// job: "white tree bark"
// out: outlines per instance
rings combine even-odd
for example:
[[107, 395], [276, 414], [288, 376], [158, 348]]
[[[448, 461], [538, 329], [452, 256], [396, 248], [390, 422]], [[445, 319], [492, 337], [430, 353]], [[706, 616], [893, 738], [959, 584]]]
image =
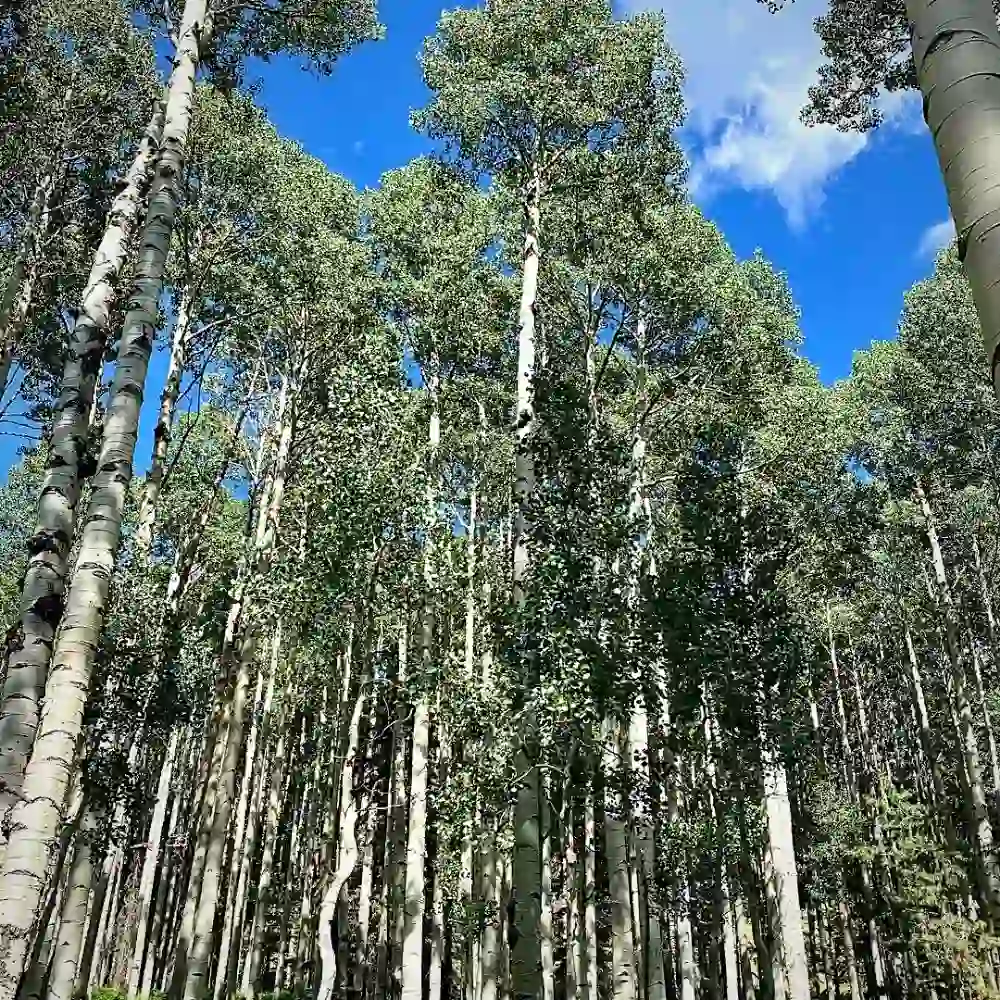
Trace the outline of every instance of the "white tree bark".
[[997, 349], [1000, 342], [1000, 231], [995, 224], [1000, 215], [1000, 77], [995, 69], [1000, 61], [1000, 34], [992, 5], [986, 0], [904, 0], [911, 29], [913, 59], [923, 98], [925, 120], [935, 145], [959, 239], [960, 249], [980, 319], [989, 363], [994, 374], [994, 383], [1000, 392]]
[[35, 530], [29, 543], [29, 558], [21, 593], [21, 622], [16, 644], [10, 651], [0, 710], [0, 818], [11, 808], [22, 787], [24, 773], [38, 727], [39, 706], [58, 625], [62, 615], [69, 552], [75, 532], [77, 507], [84, 478], [82, 463], [86, 451], [89, 420], [105, 346], [114, 291], [135, 232], [159, 148], [164, 124], [162, 106], [158, 106], [112, 208], [82, 296], [80, 314], [74, 327], [54, 415], [48, 463], [39, 498]]
[[861, 991], [856, 959], [854, 940], [850, 924], [850, 916], [846, 905], [841, 898], [838, 903], [838, 920], [840, 927], [843, 946], [848, 975], [849, 987], [851, 1000], [861, 1000]]
[[766, 818], [780, 938], [778, 945], [780, 950], [785, 986], [789, 1000], [809, 1000], [810, 988], [806, 947], [802, 924], [802, 912], [799, 901], [798, 882], [785, 768], [768, 746], [762, 744], [762, 754]]
[[651, 887], [655, 886], [656, 864], [653, 824], [645, 804], [645, 799], [650, 782], [648, 720], [644, 700], [637, 700], [631, 713], [629, 729], [629, 765], [638, 775], [639, 795], [632, 811], [640, 866], [640, 912], [639, 931], [642, 941], [644, 979], [643, 992], [647, 1000], [666, 1000], [666, 987], [659, 905], [650, 903]]
[[47, 1000], [73, 1000], [77, 981], [84, 939], [94, 872], [92, 854], [93, 814], [88, 810], [85, 814], [81, 829], [76, 838], [74, 854], [64, 898], [47, 990]]
[[[695, 1000], [697, 989], [697, 968], [695, 963], [693, 933], [689, 903], [690, 897], [686, 858], [676, 877], [677, 893], [675, 921], [677, 962], [680, 1000]], [[681, 762], [674, 756], [669, 765], [670, 778], [668, 792], [668, 822], [672, 824], [678, 823], [682, 816], [684, 805]]]
[[161, 855], [161, 845], [174, 765], [180, 731], [176, 728], [171, 734], [161, 767], [154, 806], [145, 851], [139, 886], [136, 936], [128, 980], [128, 1000], [138, 995], [142, 978], [143, 964], [148, 937], [153, 891]]
[[198, 903], [210, 843], [211, 825], [215, 810], [227, 742], [223, 704], [219, 704], [217, 696], [206, 730], [205, 742], [197, 778], [197, 788], [191, 801], [192, 832], [195, 838], [195, 847], [182, 891], [184, 901], [180, 913], [179, 927], [171, 943], [174, 958], [171, 970], [169, 992], [172, 998], [180, 997], [186, 981], [188, 960], [194, 937]]
[[555, 944], [553, 934], [552, 901], [552, 879], [551, 862], [552, 844], [551, 813], [545, 780], [540, 779], [539, 798], [542, 815], [540, 820], [541, 848], [541, 890], [539, 927], [543, 1000], [553, 1000], [555, 993]]
[[485, 913], [480, 954], [480, 987], [478, 1000], [497, 1000], [501, 959], [500, 928], [501, 924], [499, 883], [496, 840], [493, 830], [489, 829], [485, 835], [481, 853], [481, 873], [482, 899]]
[[215, 916], [218, 907], [222, 868], [235, 794], [236, 770], [243, 747], [243, 732], [253, 656], [252, 639], [240, 644], [239, 664], [236, 669], [232, 693], [227, 700], [223, 718], [223, 728], [227, 730], [225, 754], [205, 860], [205, 866], [194, 924], [194, 938], [191, 944], [184, 994], [185, 1000], [202, 1000], [207, 988], [208, 970], [214, 944]]
[[907, 654], [908, 675], [920, 741], [931, 774], [933, 790], [936, 797], [938, 806], [945, 802], [945, 787], [937, 752], [934, 743], [926, 703], [920, 669], [910, 629], [906, 627], [905, 638]]
[[[221, 1000], [230, 994], [228, 987], [231, 974], [233, 937], [239, 933], [237, 926], [241, 926], [242, 908], [237, 901], [238, 895], [245, 904], [245, 881], [241, 882], [241, 874], [249, 866], [249, 856], [254, 846], [254, 833], [247, 834], [251, 819], [251, 806], [258, 801], [262, 783], [255, 781], [255, 770], [259, 764], [257, 749], [261, 726], [264, 722], [273, 697], [275, 661], [273, 655], [269, 659], [271, 664], [265, 696], [263, 668], [258, 671], [257, 685], [251, 716], [251, 727], [245, 750], [239, 800], [236, 809], [236, 821], [232, 839], [225, 906], [217, 961], [213, 975], [213, 1000]], [[280, 643], [280, 620], [277, 625], [272, 648]]]
[[[239, 859], [238, 872], [231, 868], [230, 879], [235, 882], [235, 890], [230, 886], [231, 905], [227, 897], [227, 915], [220, 950], [219, 966], [216, 972], [216, 990], [219, 996], [226, 997], [236, 992], [236, 979], [239, 948], [243, 932], [247, 898], [251, 876], [251, 865], [258, 841], [261, 811], [267, 786], [263, 776], [268, 773], [268, 742], [271, 716], [281, 658], [281, 623], [279, 619], [272, 639], [268, 686], [262, 709], [259, 756], [255, 753], [255, 767], [244, 771], [243, 781], [252, 786], [252, 795], [245, 827], [245, 845], [232, 856]], [[238, 831], [233, 843], [239, 845], [243, 842]], [[246, 755], [250, 759], [250, 748]]]
[[[232, 675], [233, 693], [227, 705], [225, 754], [216, 807], [212, 821], [204, 874], [194, 927], [194, 934], [184, 993], [185, 1000], [200, 1000], [206, 990], [210, 962], [215, 943], [214, 930], [222, 878], [222, 867], [235, 797], [236, 772], [243, 748], [247, 699], [252, 666], [256, 658], [256, 623], [248, 621], [249, 611], [243, 606], [245, 595], [238, 585], [230, 612], [234, 635], [233, 647], [227, 652], [224, 645], [223, 657], [234, 656], [237, 661]], [[259, 581], [265, 579], [274, 556], [287, 477], [295, 420], [296, 399], [306, 367], [303, 360], [293, 374], [284, 379], [276, 417], [278, 443], [272, 471], [260, 502], [250, 561], [254, 578]]]
[[52, 157], [34, 193], [28, 212], [23, 235], [0, 301], [0, 404], [3, 403], [17, 344], [29, 317], [38, 276], [38, 267], [43, 244], [50, 231], [53, 199], [56, 193], [61, 165], [57, 162], [62, 152], [61, 147]]
[[425, 697], [420, 696], [415, 710], [409, 792], [409, 815], [406, 860], [404, 927], [401, 964], [402, 980], [401, 1000], [420, 1000], [422, 988], [423, 923], [425, 897], [424, 869], [426, 838], [429, 741], [430, 725], [429, 706]]
[[968, 782], [969, 805], [974, 824], [973, 832], [981, 863], [984, 901], [994, 913], [1000, 913], [1000, 863], [997, 856], [982, 775], [982, 770], [965, 669], [962, 659], [956, 608], [948, 578], [933, 511], [925, 489], [919, 482], [916, 487], [916, 498], [924, 516], [936, 585], [936, 598], [944, 616], [946, 645], [951, 668], [951, 695], [959, 726], [961, 751], [964, 759]]
[[[368, 677], [363, 675], [350, 720], [339, 791], [339, 838], [336, 869], [323, 894], [319, 912], [319, 945], [321, 972], [317, 1000], [332, 1000], [336, 988], [338, 967], [332, 931], [343, 889], [358, 863], [360, 852], [357, 841], [358, 805], [354, 791], [354, 764], [358, 749], [360, 726], [367, 693]], [[348, 658], [346, 669], [350, 669]]]
[[152, 545], [158, 502], [164, 478], [173, 425], [174, 413], [181, 388], [191, 336], [191, 302], [189, 293], [186, 288], [181, 296], [171, 337], [171, 345], [166, 376], [161, 394], [150, 466], [145, 477], [135, 538], [135, 543], [139, 552], [147, 556]]
[[595, 1000], [598, 996], [598, 951], [596, 909], [597, 883], [596, 865], [597, 857], [597, 845], [594, 794], [591, 774], [584, 790], [583, 821], [583, 856], [582, 889], [580, 898], [581, 910], [577, 947], [580, 957], [579, 991], [581, 1000]]
[[8, 920], [0, 934], [0, 1000], [12, 1000], [29, 956], [30, 930], [39, 911], [49, 881], [48, 860], [53, 855], [66, 808], [71, 777], [76, 772], [79, 737], [104, 620], [132, 470], [143, 390], [155, 331], [160, 294], [177, 205], [177, 185], [184, 158], [200, 48], [207, 36], [206, 0], [186, 0], [167, 98], [162, 150], [156, 166], [130, 305], [122, 334], [93, 491], [70, 592], [46, 688], [47, 713], [41, 720], [22, 788], [22, 798], [12, 810], [12, 832], [0, 874], [0, 911]]
[[[259, 992], [265, 925], [272, 884], [277, 838], [282, 809], [284, 780], [286, 764], [286, 733], [284, 725], [279, 728], [274, 753], [270, 777], [257, 897], [250, 935], [249, 953], [245, 962], [241, 979], [240, 995], [248, 998], [256, 996]], [[285, 692], [285, 699], [294, 698], [294, 690]]]
[[390, 974], [396, 991], [402, 988], [402, 944], [404, 935], [406, 855], [408, 834], [407, 823], [407, 797], [406, 751], [408, 740], [406, 723], [408, 708], [402, 694], [407, 675], [409, 631], [405, 619], [399, 627], [398, 642], [397, 693], [396, 718], [393, 724], [392, 749], [392, 781], [387, 850], [391, 866], [386, 878], [390, 912], [387, 916], [387, 928], [389, 936], [386, 946], [387, 982]]
[[[520, 608], [526, 600], [526, 585], [529, 563], [527, 506], [535, 487], [535, 471], [531, 447], [535, 430], [534, 383], [536, 347], [536, 319], [540, 257], [541, 201], [541, 179], [537, 170], [525, 193], [524, 203], [526, 220], [523, 251], [523, 265], [519, 314], [517, 394], [516, 400], [514, 509], [512, 583], [512, 603]], [[540, 1000], [543, 994], [542, 951], [540, 928], [541, 910], [540, 780], [536, 761], [532, 759], [534, 741], [533, 720], [525, 722], [520, 746], [514, 756], [518, 787], [515, 807], [513, 864], [512, 871], [514, 932], [510, 952], [511, 990], [516, 997]], [[526, 674], [534, 673], [534, 666], [525, 663]]]
[[604, 726], [603, 766], [605, 786], [605, 850], [607, 861], [611, 915], [612, 949], [612, 989], [614, 1000], [634, 1000], [636, 994], [634, 945], [624, 802], [622, 792], [621, 741], [618, 724], [608, 720]]

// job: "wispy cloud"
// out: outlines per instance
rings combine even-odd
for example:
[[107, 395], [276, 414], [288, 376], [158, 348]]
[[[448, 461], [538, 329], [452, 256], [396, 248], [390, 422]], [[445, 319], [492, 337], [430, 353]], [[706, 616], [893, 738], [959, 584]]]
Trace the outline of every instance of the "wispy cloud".
[[927, 228], [922, 235], [918, 245], [917, 256], [921, 258], [932, 257], [949, 245], [956, 235], [955, 225], [952, 219], [948, 218]]
[[[806, 127], [799, 118], [823, 55], [812, 22], [827, 6], [827, 0], [798, 0], [776, 15], [751, 0], [714, 0], [712, 18], [705, 17], [703, 5], [686, 0], [620, 0], [623, 10], [662, 9], [666, 16], [668, 38], [681, 56], [687, 72], [685, 94], [689, 106], [688, 145], [695, 193], [709, 198], [713, 191], [729, 187], [770, 192], [784, 208], [791, 225], [800, 227], [822, 203], [826, 184], [870, 144], [871, 136], [842, 132], [831, 126]], [[890, 119], [909, 121], [911, 101], [895, 97], [885, 108]]]

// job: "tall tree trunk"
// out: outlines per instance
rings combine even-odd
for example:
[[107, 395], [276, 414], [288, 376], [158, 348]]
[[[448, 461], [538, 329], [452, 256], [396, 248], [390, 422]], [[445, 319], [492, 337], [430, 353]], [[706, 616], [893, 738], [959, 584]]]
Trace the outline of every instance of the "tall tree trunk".
[[396, 718], [393, 724], [391, 797], [387, 852], [391, 865], [387, 880], [387, 895], [391, 912], [387, 913], [386, 972], [386, 989], [391, 978], [393, 995], [398, 995], [402, 981], [402, 953], [405, 919], [406, 852], [408, 837], [407, 814], [407, 725], [408, 707], [404, 694], [407, 672], [409, 637], [408, 621], [405, 616], [399, 626], [396, 697]]
[[406, 860], [405, 897], [405, 913], [401, 963], [402, 1000], [420, 1000], [422, 991], [423, 925], [425, 895], [424, 864], [425, 860], [429, 742], [430, 725], [429, 705], [425, 696], [420, 695], [415, 709], [409, 791], [409, 814]]
[[[722, 965], [720, 972], [724, 973], [727, 1000], [739, 1000], [739, 984], [735, 932], [728, 880], [729, 872], [725, 856], [725, 848], [720, 845], [716, 875], [715, 898], [715, 919], [721, 930], [721, 949]], [[721, 826], [717, 804], [719, 794], [716, 756], [718, 745], [717, 724], [715, 718], [713, 701], [707, 682], [703, 686], [703, 722], [706, 752], [706, 772], [708, 784], [709, 809], [714, 828], [721, 831]]]
[[[163, 955], [167, 948], [167, 934], [163, 932], [170, 927], [169, 921], [173, 899], [177, 895], [181, 864], [175, 856], [163, 852], [161, 865], [148, 935], [147, 955], [138, 992], [139, 996], [149, 997], [156, 983], [159, 989], [164, 962]], [[173, 797], [167, 831], [168, 841], [176, 840], [180, 827], [184, 797], [179, 791]], [[188, 729], [188, 739], [192, 761], [196, 759], [197, 745], [191, 738], [191, 728]]]
[[[286, 763], [286, 728], [283, 724], [279, 729], [271, 768], [267, 810], [262, 847], [258, 886], [247, 957], [241, 978], [240, 995], [249, 998], [255, 997], [261, 992], [261, 972], [266, 921], [270, 901], [279, 826], [282, 810]], [[285, 697], [290, 700], [294, 698], [294, 690], [288, 690]]]
[[159, 410], [154, 431], [154, 441], [150, 465], [145, 477], [136, 532], [135, 543], [140, 553], [147, 554], [152, 545], [158, 500], [162, 488], [171, 438], [175, 409], [180, 394], [191, 334], [191, 316], [192, 304], [189, 290], [185, 288], [180, 299], [171, 336], [171, 345], [165, 382], [161, 393]]
[[[237, 993], [236, 983], [238, 968], [238, 959], [243, 932], [252, 863], [258, 842], [261, 811], [267, 786], [263, 778], [268, 772], [268, 747], [270, 722], [282, 652], [281, 623], [279, 619], [271, 643], [271, 659], [267, 692], [265, 696], [260, 724], [260, 753], [253, 772], [244, 771], [244, 781], [254, 784], [246, 825], [245, 844], [238, 835], [234, 841], [236, 848], [234, 856], [239, 855], [239, 867], [235, 877], [235, 889], [230, 888], [232, 900], [227, 899], [228, 938], [224, 928], [220, 954], [220, 966], [216, 974], [217, 982], [225, 980], [219, 996], [229, 997]], [[222, 975], [222, 955], [225, 955], [227, 976]], [[279, 719], [278, 726], [284, 726], [285, 722], [283, 715]], [[287, 700], [283, 699], [282, 712]], [[230, 876], [232, 882], [233, 874], [232, 868]]]
[[[524, 606], [529, 568], [528, 506], [535, 487], [535, 473], [532, 449], [535, 432], [534, 383], [536, 344], [536, 315], [540, 258], [541, 198], [542, 180], [537, 169], [524, 194], [525, 220], [522, 281], [519, 314], [517, 397], [516, 404], [512, 601], [516, 609]], [[512, 881], [513, 932], [510, 953], [511, 989], [517, 1000], [543, 1000], [543, 986], [540, 931], [541, 867], [539, 826], [540, 812], [540, 785], [535, 752], [534, 720], [527, 719], [513, 760], [518, 782], [515, 809]], [[531, 688], [536, 667], [530, 655], [523, 667], [526, 685]]]
[[[917, 723], [920, 742], [931, 773], [934, 792], [938, 802], [942, 804], [946, 803], [944, 782], [936, 749], [934, 745], [919, 665], [910, 630], [908, 626], [905, 630], [905, 640], [907, 651], [908, 676], [915, 710], [917, 715]], [[948, 812], [946, 804], [943, 812]]]
[[209, 967], [213, 953], [215, 920], [218, 904], [223, 862], [235, 792], [236, 772], [243, 744], [243, 733], [253, 651], [251, 639], [242, 645], [233, 682], [233, 691], [224, 708], [223, 727], [227, 730], [226, 745], [214, 814], [212, 818], [200, 895], [195, 915], [193, 940], [191, 944], [184, 993], [185, 1000], [202, 1000], [206, 992]]
[[605, 814], [604, 819], [605, 840], [611, 912], [612, 956], [612, 989], [615, 1000], [634, 1000], [636, 995], [634, 949], [631, 901], [629, 887], [629, 866], [623, 796], [622, 792], [621, 743], [619, 726], [610, 720], [605, 722], [603, 736], [604, 745], [603, 762]]
[[1000, 804], [1000, 758], [998, 752], [996, 739], [983, 682], [981, 662], [975, 638], [970, 632], [969, 638], [973, 664], [973, 673], [977, 698], [987, 739], [987, 744], [990, 758], [993, 798], [995, 803]]
[[377, 811], [373, 797], [369, 792], [364, 799], [362, 808], [367, 814], [358, 906], [358, 930], [355, 951], [354, 986], [356, 996], [363, 999], [367, 994], [367, 985], [370, 981], [368, 949], [372, 911], [372, 903], [375, 874], [375, 846]]
[[0, 302], [0, 405], [7, 390], [16, 347], [30, 314], [43, 243], [50, 231], [53, 202], [62, 165], [58, 162], [62, 154], [61, 148], [54, 152], [42, 178], [36, 187], [29, 209], [20, 245], [14, 259]]
[[93, 815], [88, 809], [76, 839], [74, 854], [64, 895], [58, 933], [47, 990], [47, 1000], [73, 1000], [79, 972], [93, 878], [92, 840], [93, 834]]
[[563, 889], [565, 910], [564, 927], [564, 937], [566, 955], [565, 968], [565, 1000], [577, 1000], [581, 977], [582, 943], [579, 927], [581, 914], [580, 910], [581, 882], [576, 845], [573, 796], [572, 784], [564, 791], [563, 819], [561, 826], [563, 841], [562, 855], [563, 863]]
[[91, 893], [90, 915], [81, 955], [78, 981], [81, 991], [89, 994], [93, 981], [97, 955], [98, 939], [101, 929], [101, 920], [112, 874], [111, 867], [112, 852], [109, 844], [101, 864], [101, 873]]
[[499, 979], [501, 968], [501, 944], [500, 935], [501, 923], [499, 879], [497, 861], [497, 846], [494, 832], [491, 827], [485, 833], [481, 856], [481, 877], [483, 905], [485, 911], [481, 951], [481, 987], [478, 1000], [497, 1000]]
[[214, 932], [224, 858], [235, 795], [236, 771], [242, 753], [247, 698], [251, 669], [256, 657], [256, 622], [251, 621], [251, 610], [245, 607], [247, 585], [251, 577], [257, 581], [265, 579], [275, 553], [296, 418], [297, 397], [306, 371], [306, 357], [300, 353], [293, 363], [293, 371], [283, 378], [275, 420], [276, 451], [272, 469], [261, 491], [252, 545], [236, 584], [230, 610], [226, 637], [223, 643], [222, 661], [232, 660], [227, 671], [232, 693], [224, 702], [223, 727], [226, 731], [224, 756], [215, 809], [212, 818], [205, 817], [210, 827], [203, 878], [196, 913], [184, 990], [185, 1000], [199, 1000], [204, 992], [214, 945]]
[[154, 336], [163, 276], [171, 240], [192, 105], [200, 48], [207, 40], [206, 0], [186, 0], [169, 87], [161, 153], [157, 161], [134, 286], [122, 334], [93, 491], [64, 618], [54, 651], [52, 670], [46, 686], [48, 712], [41, 720], [22, 786], [22, 799], [12, 809], [12, 831], [0, 875], [0, 912], [10, 916], [0, 935], [0, 1000], [12, 1000], [28, 958], [30, 929], [38, 915], [49, 879], [46, 860], [53, 853], [65, 815], [70, 780], [77, 768], [77, 748], [106, 610], [132, 469], [143, 390]]
[[746, 910], [743, 898], [736, 896], [734, 903], [734, 915], [736, 926], [736, 934], [740, 965], [740, 984], [742, 988], [741, 1000], [756, 1000], [759, 988], [759, 958], [750, 918]]
[[124, 868], [121, 844], [115, 839], [120, 836], [120, 831], [113, 830], [106, 859], [107, 881], [101, 910], [97, 914], [97, 931], [91, 966], [89, 972], [89, 987], [100, 985], [106, 981], [117, 923], [118, 906], [121, 896]]
[[157, 157], [164, 126], [163, 109], [159, 104], [122, 187], [111, 208], [105, 232], [95, 255], [73, 332], [54, 414], [48, 461], [38, 502], [36, 526], [28, 544], [29, 558], [21, 590], [20, 626], [9, 655], [0, 711], [0, 820], [11, 809], [22, 788], [24, 773], [37, 731], [40, 703], [58, 624], [62, 616], [68, 559], [75, 533], [77, 508], [87, 471], [84, 467], [90, 415], [103, 357], [114, 290], [134, 235], [144, 198]]
[[225, 721], [225, 687], [217, 693], [206, 729], [205, 743], [198, 771], [197, 787], [191, 801], [191, 831], [193, 835], [193, 849], [185, 883], [178, 885], [183, 895], [183, 905], [180, 909], [180, 922], [172, 941], [174, 956], [171, 970], [169, 994], [175, 1000], [181, 996], [186, 981], [189, 955], [193, 944], [197, 911], [210, 843], [210, 839], [227, 743]]
[[828, 606], [827, 613], [830, 664], [832, 672], [839, 740], [841, 751], [844, 782], [850, 793], [852, 800], [857, 800], [858, 793], [854, 758], [850, 738], [841, 682], [840, 667], [835, 636]]
[[581, 899], [582, 914], [579, 925], [581, 938], [578, 944], [581, 953], [580, 1000], [598, 1000], [598, 951], [596, 910], [597, 898], [597, 841], [595, 807], [592, 770], [588, 767], [587, 779], [584, 788], [583, 829], [583, 848], [584, 860]]
[[686, 864], [678, 873], [676, 881], [677, 890], [676, 911], [676, 943], [680, 985], [680, 1000], [696, 1000], [698, 981], [698, 971], [695, 959], [693, 931], [690, 910], [690, 888]]
[[838, 902], [838, 919], [845, 956], [845, 961], [848, 972], [849, 987], [851, 1000], [861, 1000], [861, 992], [856, 959], [854, 939], [850, 923], [850, 913], [842, 897]]
[[913, 60], [923, 97], [924, 116], [934, 142], [959, 238], [960, 251], [981, 322], [989, 364], [1000, 392], [997, 349], [1000, 338], [1000, 284], [997, 280], [1000, 236], [992, 222], [1000, 206], [1000, 156], [995, 141], [1000, 113], [1000, 79], [994, 70], [1000, 59], [1000, 34], [992, 5], [984, 0], [904, 0], [911, 30]]
[[[236, 820], [233, 834], [222, 926], [217, 962], [213, 974], [213, 999], [218, 1000], [231, 994], [228, 988], [231, 972], [233, 936], [238, 936], [237, 923], [241, 922], [242, 910], [237, 908], [237, 896], [240, 891], [240, 875], [249, 862], [249, 855], [253, 848], [253, 838], [247, 836], [250, 815], [251, 803], [257, 801], [259, 786], [254, 784], [255, 770], [259, 763], [257, 753], [259, 730], [265, 719], [264, 694], [265, 671], [262, 666], [258, 671], [257, 685], [251, 717], [251, 727], [244, 755], [243, 772], [240, 783], [240, 795], [236, 810]], [[273, 697], [274, 677], [272, 672], [267, 680], [267, 710]], [[271, 649], [280, 642], [280, 621], [275, 626], [276, 630]], [[274, 658], [272, 654], [270, 661], [273, 668]]]
[[[432, 877], [430, 923], [430, 948], [428, 974], [428, 1000], [441, 1000], [443, 980], [446, 940], [444, 895], [441, 872], [437, 863], [442, 845], [435, 829], [435, 849], [431, 873]], [[449, 735], [443, 721], [438, 722], [438, 757], [436, 771], [436, 788], [441, 789], [447, 787], [450, 758], [450, 744]], [[440, 697], [436, 709], [440, 721], [441, 718]]]
[[401, 962], [401, 1000], [420, 1000], [423, 980], [423, 946], [425, 895], [425, 866], [427, 846], [427, 805], [430, 740], [430, 706], [427, 688], [433, 671], [435, 576], [436, 571], [434, 545], [438, 519], [437, 506], [440, 489], [439, 453], [441, 438], [441, 425], [439, 405], [440, 381], [440, 362], [436, 351], [432, 351], [425, 380], [430, 404], [427, 465], [426, 532], [423, 555], [424, 602], [421, 627], [421, 654], [422, 668], [414, 714], [409, 797], [404, 908], [404, 921]]
[[[319, 913], [319, 948], [321, 959], [321, 974], [317, 1000], [332, 1000], [338, 980], [338, 965], [333, 936], [333, 927], [344, 888], [357, 865], [360, 855], [357, 839], [358, 804], [355, 786], [355, 778], [361, 721], [369, 684], [367, 661], [364, 666], [348, 729], [338, 797], [339, 805], [339, 818], [338, 823], [339, 839], [336, 868], [324, 892]], [[350, 658], [345, 669], [350, 669]]]
[[973, 818], [974, 835], [982, 871], [984, 901], [995, 915], [1000, 913], [1000, 865], [996, 853], [982, 776], [978, 746], [959, 636], [958, 620], [938, 535], [935, 517], [923, 485], [917, 482], [916, 496], [925, 520], [925, 529], [930, 546], [938, 600], [944, 614], [946, 647], [951, 668], [951, 680], [953, 687], [953, 701], [960, 727], [961, 747], [968, 779], [969, 808]]
[[541, 886], [539, 931], [541, 946], [541, 964], [543, 995], [543, 1000], [554, 1000], [555, 986], [555, 944], [553, 936], [552, 897], [552, 878], [551, 855], [552, 848], [551, 809], [544, 780], [540, 777], [540, 805], [542, 809], [542, 816], [540, 824], [541, 844]]
[[789, 1000], [809, 1000], [810, 990], [807, 956], [802, 924], [802, 911], [800, 906], [791, 817], [785, 769], [771, 748], [763, 743], [762, 752], [765, 803], [768, 838], [777, 906], [779, 944], [785, 981]]
[[155, 801], [144, 856], [137, 903], [137, 929], [128, 979], [128, 994], [129, 1000], [138, 995], [142, 977], [143, 965], [148, 938], [153, 892], [161, 856], [161, 845], [175, 759], [179, 738], [179, 729], [174, 729], [171, 734], [161, 767]]

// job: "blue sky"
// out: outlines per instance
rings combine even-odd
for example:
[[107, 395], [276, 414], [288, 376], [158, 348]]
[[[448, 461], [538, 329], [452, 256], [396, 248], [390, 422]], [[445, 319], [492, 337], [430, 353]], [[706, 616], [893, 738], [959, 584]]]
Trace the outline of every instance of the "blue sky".
[[[759, 248], [788, 278], [801, 312], [806, 354], [828, 382], [848, 375], [853, 353], [873, 340], [893, 337], [905, 290], [931, 270], [935, 249], [948, 239], [948, 213], [936, 162], [915, 98], [886, 102], [888, 124], [872, 136], [843, 135], [830, 128], [807, 129], [797, 118], [821, 57], [811, 20], [824, 9], [827, 0], [797, 0], [776, 16], [751, 0], [616, 0], [622, 13], [653, 6], [665, 9], [669, 38], [686, 65], [689, 118], [683, 137], [691, 159], [693, 196], [742, 258]], [[360, 187], [376, 185], [385, 171], [404, 164], [427, 148], [409, 126], [409, 113], [426, 101], [417, 58], [424, 38], [433, 31], [445, 0], [379, 0], [380, 13], [387, 30], [384, 41], [365, 45], [344, 58], [330, 78], [318, 79], [285, 60], [256, 68], [262, 83], [261, 99], [278, 128]], [[144, 469], [166, 359], [161, 351], [152, 363], [136, 465]], [[0, 436], [0, 471], [15, 461], [16, 440]]]
[[[691, 154], [696, 200], [724, 232], [737, 254], [748, 257], [759, 246], [776, 266], [786, 271], [801, 311], [806, 353], [828, 381], [847, 375], [853, 352], [873, 340], [893, 336], [904, 290], [930, 270], [939, 235], [930, 231], [948, 217], [934, 152], [922, 127], [917, 101], [895, 102], [889, 109], [890, 124], [871, 137], [844, 136], [831, 129], [806, 129], [796, 118], [820, 58], [811, 18], [822, 12], [823, 0], [798, 0], [777, 16], [748, 0], [619, 0], [622, 12], [653, 6], [666, 8], [668, 34], [688, 68], [687, 94], [692, 116], [684, 137]], [[262, 100], [278, 128], [360, 186], [376, 185], [381, 175], [425, 150], [424, 142], [409, 128], [409, 113], [426, 100], [417, 59], [423, 39], [434, 30], [444, 0], [380, 0], [381, 18], [387, 29], [385, 41], [364, 46], [343, 59], [331, 78], [318, 80], [285, 61], [262, 69]]]

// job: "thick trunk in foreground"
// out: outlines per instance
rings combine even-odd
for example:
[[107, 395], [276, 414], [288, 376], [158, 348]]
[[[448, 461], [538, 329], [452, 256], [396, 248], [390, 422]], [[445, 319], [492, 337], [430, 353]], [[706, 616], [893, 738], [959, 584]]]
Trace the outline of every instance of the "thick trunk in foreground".
[[29, 560], [21, 590], [21, 622], [9, 658], [0, 711], [0, 817], [11, 808], [23, 783], [23, 776], [38, 727], [39, 707], [56, 632], [62, 613], [69, 552], [75, 532], [77, 507], [85, 474], [82, 464], [86, 452], [89, 421], [107, 336], [109, 315], [117, 283], [139, 219], [145, 191], [149, 183], [163, 131], [162, 107], [158, 107], [119, 193], [111, 207], [105, 232], [95, 255], [73, 332], [54, 414], [48, 461], [38, 503], [36, 526], [28, 544]]
[[77, 767], [77, 753], [96, 655], [100, 642], [131, 477], [143, 391], [155, 333], [160, 295], [178, 201], [177, 188], [185, 153], [200, 46], [207, 41], [206, 0], [186, 0], [168, 94], [163, 144], [150, 197], [134, 285], [119, 347], [114, 380], [88, 515], [82, 538], [73, 581], [46, 689], [47, 713], [41, 720], [22, 788], [23, 797], [12, 811], [12, 832], [0, 876], [0, 909], [6, 921], [0, 934], [0, 1000], [12, 1000], [29, 956], [30, 933], [41, 907], [50, 877], [47, 859], [53, 856], [65, 814], [71, 778]]
[[995, 223], [1000, 210], [1000, 56], [1000, 35], [992, 5], [986, 0], [904, 0], [911, 29], [913, 59], [923, 99], [925, 119], [935, 145], [959, 239], [960, 250], [980, 319], [989, 363], [994, 376], [994, 384], [1000, 392], [1000, 232]]

